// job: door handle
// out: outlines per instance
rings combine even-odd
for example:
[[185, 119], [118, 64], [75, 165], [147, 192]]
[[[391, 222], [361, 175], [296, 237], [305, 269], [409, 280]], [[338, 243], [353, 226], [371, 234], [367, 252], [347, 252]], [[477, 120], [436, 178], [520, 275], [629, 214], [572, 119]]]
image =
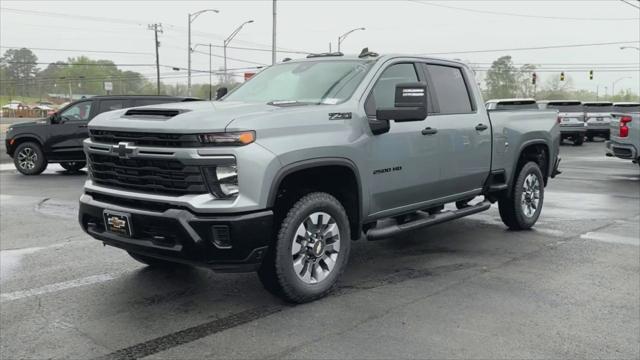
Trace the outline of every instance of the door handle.
[[422, 135], [431, 135], [436, 134], [438, 130], [430, 127], [427, 127], [421, 131]]
[[488, 129], [488, 126], [484, 124], [481, 123], [479, 124], [474, 128], [478, 131], [483, 131]]
[[86, 128], [89, 126], [85, 124], [83, 125], [78, 125], [79, 128]]

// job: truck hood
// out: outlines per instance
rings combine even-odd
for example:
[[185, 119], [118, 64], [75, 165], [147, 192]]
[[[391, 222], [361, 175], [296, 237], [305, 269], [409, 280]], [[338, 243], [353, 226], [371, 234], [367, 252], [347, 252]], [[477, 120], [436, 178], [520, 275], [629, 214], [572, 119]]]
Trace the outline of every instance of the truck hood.
[[9, 128], [24, 130], [22, 129], [27, 130], [27, 128], [32, 127], [38, 127], [47, 126], [49, 125], [45, 117], [42, 119], [34, 121], [25, 122], [10, 124]]
[[[194, 102], [171, 103], [132, 108], [103, 113], [94, 118], [89, 124], [89, 129], [94, 129], [122, 131], [139, 130], [147, 132], [188, 133], [217, 132], [224, 131], [231, 122], [242, 117], [260, 118], [270, 116], [275, 113], [292, 109], [257, 103], [233, 102], [219, 102], [200, 101]], [[175, 115], [171, 116], [168, 112], [164, 115], [152, 115], [150, 110], [173, 111]]]

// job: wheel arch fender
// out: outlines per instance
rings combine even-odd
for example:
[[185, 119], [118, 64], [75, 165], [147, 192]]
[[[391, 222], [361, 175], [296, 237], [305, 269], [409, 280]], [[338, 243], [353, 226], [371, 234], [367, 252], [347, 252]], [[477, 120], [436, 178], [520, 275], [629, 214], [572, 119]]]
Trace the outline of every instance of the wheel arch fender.
[[545, 179], [545, 186], [546, 184], [546, 180], [549, 176], [553, 165], [553, 161], [551, 161], [551, 156], [549, 143], [544, 139], [533, 139], [522, 142], [519, 146], [517, 154], [512, 161], [512, 172], [510, 177], [508, 180], [509, 188], [509, 192], [511, 191], [516, 180], [519, 172], [519, 166], [518, 166], [524, 152], [530, 147], [539, 145], [543, 146], [546, 153], [546, 161], [545, 168], [541, 168], [541, 170]]
[[346, 168], [354, 177], [357, 189], [356, 208], [354, 214], [356, 219], [350, 219], [351, 225], [352, 238], [356, 239], [360, 237], [360, 232], [362, 228], [362, 224], [364, 204], [362, 182], [359, 170], [356, 164], [348, 158], [334, 157], [320, 157], [293, 162], [280, 168], [274, 177], [269, 189], [267, 200], [267, 207], [272, 208], [275, 206], [279, 190], [285, 179], [289, 176], [305, 170], [311, 170], [315, 168], [328, 167], [339, 167]]
[[9, 155], [13, 156], [16, 149], [20, 144], [25, 142], [32, 141], [38, 143], [44, 153], [44, 142], [42, 138], [38, 135], [33, 133], [26, 133], [20, 134], [12, 137], [13, 142], [8, 150]]

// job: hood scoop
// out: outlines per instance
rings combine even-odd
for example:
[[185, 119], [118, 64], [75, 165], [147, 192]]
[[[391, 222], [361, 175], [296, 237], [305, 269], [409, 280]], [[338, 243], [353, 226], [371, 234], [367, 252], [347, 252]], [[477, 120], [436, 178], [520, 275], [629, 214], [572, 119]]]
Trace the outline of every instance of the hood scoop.
[[144, 118], [165, 120], [171, 118], [189, 110], [167, 109], [135, 109], [135, 108], [127, 111], [123, 116], [131, 117]]

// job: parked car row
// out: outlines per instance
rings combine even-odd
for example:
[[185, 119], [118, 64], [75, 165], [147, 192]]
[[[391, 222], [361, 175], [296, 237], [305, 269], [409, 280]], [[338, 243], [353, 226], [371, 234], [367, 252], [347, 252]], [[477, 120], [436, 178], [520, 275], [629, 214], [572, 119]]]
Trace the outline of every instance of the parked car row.
[[622, 102], [614, 103], [607, 101], [599, 101], [583, 102], [576, 100], [549, 100], [537, 101], [531, 98], [517, 98], [513, 99], [495, 99], [487, 101], [485, 105], [488, 110], [519, 110], [554, 109], [558, 111], [558, 121], [560, 128], [562, 140], [570, 140], [576, 145], [582, 145], [585, 139], [592, 141], [597, 135], [609, 141], [611, 124], [614, 114], [619, 113], [627, 114], [640, 111], [640, 103], [634, 102]]
[[8, 128], [5, 142], [7, 154], [13, 158], [16, 169], [24, 175], [38, 175], [46, 169], [48, 163], [58, 163], [67, 170], [76, 171], [86, 166], [85, 156], [82, 141], [90, 136], [87, 127], [89, 121], [99, 114], [109, 111], [137, 106], [154, 105], [166, 103], [200, 100], [196, 98], [168, 96], [137, 96], [97, 96], [72, 102], [46, 118], [37, 121], [20, 123], [15, 124]]

